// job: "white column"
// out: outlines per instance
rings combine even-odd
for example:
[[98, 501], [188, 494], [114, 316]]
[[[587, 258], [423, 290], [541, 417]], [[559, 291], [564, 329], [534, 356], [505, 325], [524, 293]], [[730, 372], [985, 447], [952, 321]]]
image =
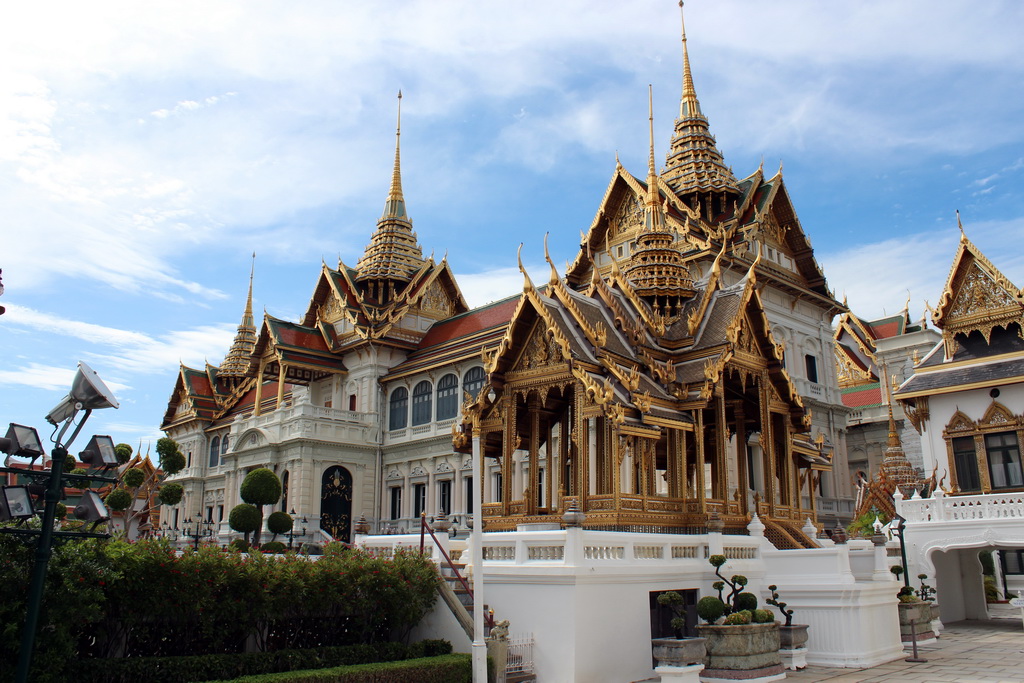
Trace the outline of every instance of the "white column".
[[472, 587], [474, 596], [473, 605], [473, 615], [474, 633], [471, 651], [473, 679], [473, 683], [487, 683], [487, 652], [484, 637], [483, 563], [482, 538], [483, 519], [482, 514], [483, 480], [482, 453], [478, 428], [474, 428], [472, 440], [473, 480], [476, 493], [473, 498], [472, 561], [473, 566]]

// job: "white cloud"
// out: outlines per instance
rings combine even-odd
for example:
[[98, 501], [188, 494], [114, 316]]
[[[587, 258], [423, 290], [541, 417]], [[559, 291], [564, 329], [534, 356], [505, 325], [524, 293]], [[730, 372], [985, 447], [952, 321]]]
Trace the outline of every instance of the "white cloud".
[[[16, 305], [10, 305], [5, 316], [5, 323], [51, 334], [57, 333], [94, 345], [95, 349], [84, 353], [89, 359], [101, 359], [104, 365], [120, 376], [126, 375], [166, 373], [176, 368], [180, 362], [201, 368], [208, 359], [217, 364], [230, 347], [237, 327], [228, 324], [206, 325], [184, 330], [172, 330], [162, 333], [159, 338], [139, 332], [61, 318], [57, 316]], [[8, 375], [8, 379], [17, 376], [31, 377], [35, 373], [31, 365]], [[68, 386], [70, 381], [68, 376], [62, 386]]]

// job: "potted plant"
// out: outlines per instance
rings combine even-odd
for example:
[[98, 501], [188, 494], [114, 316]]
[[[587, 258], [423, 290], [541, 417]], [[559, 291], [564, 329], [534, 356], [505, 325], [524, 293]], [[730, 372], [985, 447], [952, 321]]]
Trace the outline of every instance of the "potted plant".
[[685, 616], [685, 602], [680, 594], [675, 591], [669, 591], [658, 595], [657, 602], [661, 605], [669, 607], [673, 615], [670, 624], [675, 634], [674, 638], [652, 638], [653, 655], [658, 662], [659, 667], [683, 667], [702, 664], [706, 656], [705, 637], [683, 637], [683, 631], [686, 625]]
[[780, 651], [787, 668], [794, 670], [806, 668], [806, 645], [808, 638], [808, 624], [792, 624], [794, 610], [788, 607], [788, 603], [779, 600], [778, 588], [775, 584], [767, 586], [772, 596], [764, 602], [776, 607], [785, 618], [785, 623], [779, 627], [780, 637]]
[[[729, 680], [776, 676], [784, 672], [780, 652], [779, 627], [771, 610], [757, 609], [757, 595], [743, 591], [748, 582], [745, 576], [735, 575], [728, 579], [719, 570], [727, 562], [725, 555], [712, 555], [709, 560], [720, 580], [713, 584], [718, 596], [706, 596], [699, 601], [697, 607], [698, 616], [706, 622], [697, 626], [698, 634], [706, 639], [707, 655], [702, 680], [722, 679]], [[723, 591], [727, 586], [730, 592], [723, 598]]]
[[939, 606], [935, 599], [936, 594], [936, 590], [925, 582], [929, 575], [923, 573], [918, 575], [920, 586], [915, 592], [920, 601], [926, 604], [929, 613], [928, 617], [930, 621], [931, 629], [937, 636], [941, 626], [941, 622], [939, 612]]
[[[928, 604], [919, 599], [914, 589], [906, 584], [897, 592], [900, 630], [902, 642], [908, 643], [915, 639], [919, 642], [934, 639], [934, 634], [931, 630], [931, 614]], [[895, 565], [889, 569], [899, 580], [905, 570], [901, 565]]]

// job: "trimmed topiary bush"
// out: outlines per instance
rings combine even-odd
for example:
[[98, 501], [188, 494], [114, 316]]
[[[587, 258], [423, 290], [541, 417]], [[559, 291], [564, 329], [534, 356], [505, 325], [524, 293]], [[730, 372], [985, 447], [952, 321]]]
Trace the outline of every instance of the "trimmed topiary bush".
[[293, 528], [293, 518], [287, 513], [280, 510], [269, 515], [267, 519], [267, 528], [275, 537], [280, 534], [285, 534]]
[[752, 613], [748, 610], [742, 610], [733, 613], [727, 616], [724, 623], [730, 625], [749, 625], [752, 621]]
[[756, 595], [750, 592], [741, 592], [735, 597], [734, 608], [736, 611], [745, 610], [755, 610], [758, 604], [758, 600]]
[[184, 491], [182, 484], [172, 482], [164, 484], [157, 495], [161, 503], [165, 505], [174, 505], [181, 501]]
[[107, 507], [111, 510], [118, 511], [122, 511], [126, 509], [131, 505], [132, 497], [126, 489], [118, 488], [109, 492], [104, 500]]
[[716, 597], [712, 596], [705, 596], [698, 601], [697, 606], [697, 613], [699, 617], [709, 624], [714, 624], [725, 612], [725, 605], [723, 601]]
[[133, 467], [126, 470], [122, 476], [122, 484], [127, 487], [132, 488], [140, 486], [145, 481], [145, 474], [142, 469]]
[[286, 548], [285, 544], [279, 541], [272, 541], [262, 544], [259, 548], [260, 552], [268, 554], [279, 553], [285, 552]]
[[177, 473], [185, 467], [186, 463], [185, 457], [181, 452], [176, 441], [168, 437], [164, 437], [157, 440], [156, 450], [159, 457], [159, 464], [165, 475], [172, 475]]
[[752, 613], [752, 619], [753, 623], [771, 623], [775, 621], [774, 613], [770, 610], [764, 609], [755, 609]]
[[258, 509], [254, 505], [247, 503], [241, 503], [233, 508], [230, 512], [228, 520], [230, 528], [241, 533], [245, 534], [245, 540], [248, 545], [250, 534], [258, 529], [262, 521], [262, 517]]

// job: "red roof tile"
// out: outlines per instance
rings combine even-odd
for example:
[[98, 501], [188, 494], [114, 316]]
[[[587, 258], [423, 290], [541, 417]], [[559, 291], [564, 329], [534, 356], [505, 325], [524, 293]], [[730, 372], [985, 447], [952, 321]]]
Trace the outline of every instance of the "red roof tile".
[[423, 349], [500, 325], [509, 323], [520, 298], [516, 296], [509, 299], [480, 308], [441, 322], [431, 327], [419, 345], [419, 348]]
[[881, 389], [876, 383], [875, 385], [843, 392], [842, 399], [844, 405], [851, 408], [856, 408], [874, 405], [878, 405], [882, 404]]

